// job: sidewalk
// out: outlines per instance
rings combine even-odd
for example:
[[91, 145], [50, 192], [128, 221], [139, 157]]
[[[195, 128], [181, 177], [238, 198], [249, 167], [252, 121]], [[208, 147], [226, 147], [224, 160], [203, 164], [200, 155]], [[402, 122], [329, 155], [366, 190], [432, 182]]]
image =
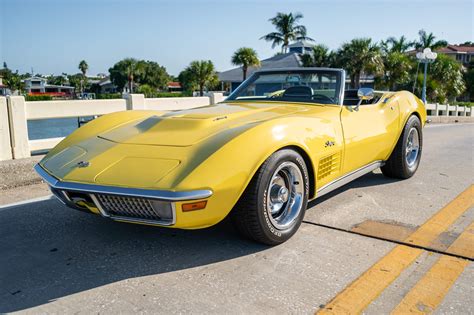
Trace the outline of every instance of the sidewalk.
[[0, 205], [3, 205], [13, 203], [24, 200], [49, 195], [50, 193], [49, 189], [33, 169], [34, 165], [44, 156], [35, 156], [30, 158], [5, 161], [0, 161]]

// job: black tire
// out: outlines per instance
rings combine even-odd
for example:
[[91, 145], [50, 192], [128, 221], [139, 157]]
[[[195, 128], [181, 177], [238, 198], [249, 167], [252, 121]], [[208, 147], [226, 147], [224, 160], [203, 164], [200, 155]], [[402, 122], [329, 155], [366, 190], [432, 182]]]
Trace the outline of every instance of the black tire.
[[[303, 159], [297, 152], [288, 149], [284, 149], [274, 153], [265, 161], [256, 173], [232, 211], [232, 220], [236, 228], [243, 236], [258, 242], [269, 245], [275, 245], [283, 243], [296, 233], [304, 217], [308, 201], [309, 181], [307, 168]], [[267, 201], [272, 200], [271, 198], [275, 187], [283, 187], [275, 185], [275, 181], [282, 170], [282, 168], [289, 167], [303, 180], [302, 184], [295, 180], [293, 184], [298, 184], [298, 188], [288, 186], [287, 201], [282, 203], [284, 199], [278, 199], [278, 204], [287, 207], [294, 205], [299, 212], [294, 211], [290, 226], [278, 227], [278, 217], [275, 213], [276, 218], [272, 214]], [[287, 212], [280, 210], [288, 216], [291, 211]], [[295, 198], [294, 202], [290, 202], [291, 198]], [[291, 191], [299, 192], [292, 195]], [[286, 178], [296, 178], [290, 176]], [[300, 203], [301, 208], [297, 207]]]
[[[383, 174], [388, 177], [402, 179], [406, 179], [412, 177], [416, 172], [420, 162], [423, 145], [423, 139], [421, 122], [417, 116], [412, 115], [408, 120], [394, 150], [389, 158], [381, 169]], [[413, 130], [415, 128], [417, 137], [419, 145], [416, 158], [408, 159], [407, 148], [409, 144], [408, 138], [411, 132], [415, 133]]]

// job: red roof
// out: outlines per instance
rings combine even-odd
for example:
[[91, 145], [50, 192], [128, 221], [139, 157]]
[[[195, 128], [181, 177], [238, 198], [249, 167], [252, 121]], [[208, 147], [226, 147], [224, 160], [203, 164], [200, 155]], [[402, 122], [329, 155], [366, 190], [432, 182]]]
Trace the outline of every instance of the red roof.
[[474, 46], [469, 45], [447, 45], [449, 46], [437, 50], [437, 52], [446, 53], [474, 53]]
[[168, 87], [181, 88], [181, 84], [178, 82], [169, 82], [168, 85]]

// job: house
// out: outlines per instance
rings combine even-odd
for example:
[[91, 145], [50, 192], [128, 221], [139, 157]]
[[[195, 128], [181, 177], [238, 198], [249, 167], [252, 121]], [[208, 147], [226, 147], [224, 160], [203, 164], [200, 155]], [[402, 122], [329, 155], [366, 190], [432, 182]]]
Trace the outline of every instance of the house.
[[[280, 68], [295, 67], [300, 67], [302, 66], [300, 58], [300, 54], [295, 52], [290, 52], [285, 54], [278, 54], [270, 58], [260, 61], [261, 65], [259, 68], [255, 67], [249, 67], [247, 74], [247, 78], [257, 70], [274, 69]], [[242, 83], [243, 79], [242, 67], [239, 67], [218, 73], [219, 80], [225, 84], [230, 84], [230, 91], [234, 90]]]
[[299, 41], [289, 45], [288, 48], [290, 53], [307, 54], [313, 53], [312, 52], [312, 48], [315, 46], [305, 41]]
[[[307, 47], [305, 42], [297, 42], [294, 47], [293, 44], [289, 46], [290, 52], [283, 54], [278, 54], [270, 58], [261, 61], [261, 66], [258, 68], [254, 67], [250, 67], [247, 72], [247, 78], [257, 70], [263, 70], [270, 69], [302, 67], [301, 57], [302, 53], [296, 52], [292, 52], [291, 49], [293, 49], [307, 53], [311, 53], [311, 51], [306, 50]], [[230, 92], [234, 91], [242, 82], [243, 76], [242, 68], [238, 67], [233, 69], [218, 73], [219, 80], [225, 85], [230, 86]], [[362, 87], [374, 87], [374, 76], [362, 74], [360, 82]], [[349, 88], [350, 84], [350, 79], [347, 75], [346, 80], [346, 87]]]
[[30, 95], [48, 95], [56, 97], [73, 97], [74, 87], [68, 86], [47, 84], [47, 79], [40, 77], [36, 77], [34, 76], [23, 80], [25, 86], [25, 91]]
[[102, 79], [97, 83], [100, 89], [100, 93], [117, 93], [117, 87], [111, 82], [110, 77], [106, 77]]
[[469, 65], [470, 61], [474, 61], [474, 45], [448, 45], [448, 46], [437, 50], [438, 53], [446, 54], [448, 56], [452, 58], [467, 67]]
[[181, 85], [180, 82], [169, 82], [167, 86], [168, 92], [182, 92], [183, 90]]

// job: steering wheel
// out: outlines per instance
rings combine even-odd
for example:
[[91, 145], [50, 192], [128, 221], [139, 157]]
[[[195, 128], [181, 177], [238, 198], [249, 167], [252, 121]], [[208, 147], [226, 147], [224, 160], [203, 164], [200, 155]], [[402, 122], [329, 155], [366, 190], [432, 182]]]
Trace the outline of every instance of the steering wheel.
[[312, 96], [312, 100], [315, 100], [328, 101], [330, 105], [331, 104], [334, 103], [334, 99], [325, 95], [321, 94], [315, 94]]

